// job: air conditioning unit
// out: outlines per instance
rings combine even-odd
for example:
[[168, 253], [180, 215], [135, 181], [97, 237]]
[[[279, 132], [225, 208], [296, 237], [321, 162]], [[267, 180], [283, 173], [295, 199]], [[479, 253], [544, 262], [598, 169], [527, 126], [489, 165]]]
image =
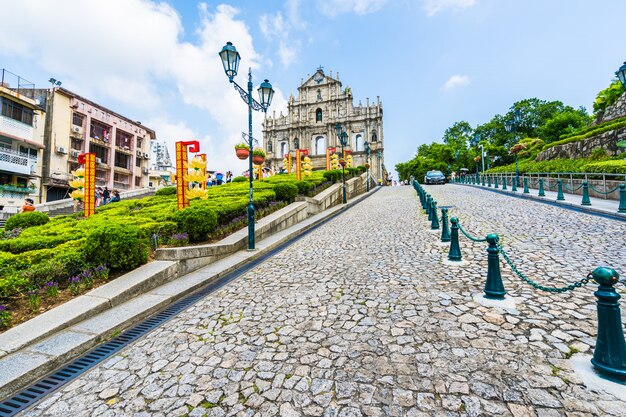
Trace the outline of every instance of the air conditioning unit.
[[146, 175], [149, 174], [149, 169], [147, 168], [143, 168], [142, 171], [142, 173]]
[[136, 151], [136, 155], [138, 158], [142, 158], [143, 157], [143, 153], [139, 150]]
[[97, 157], [96, 158], [96, 163], [102, 163], [102, 159]]
[[67, 149], [66, 149], [63, 147], [57, 146], [56, 148], [56, 152], [60, 154], [67, 154]]
[[77, 158], [79, 156], [80, 152], [80, 151], [75, 150], [71, 150], [70, 153], [71, 157]]
[[145, 159], [149, 159], [149, 153], [144, 153], [143, 156]]
[[77, 126], [73, 126], [72, 128], [72, 132], [77, 133], [81, 133], [82, 129], [81, 127]]

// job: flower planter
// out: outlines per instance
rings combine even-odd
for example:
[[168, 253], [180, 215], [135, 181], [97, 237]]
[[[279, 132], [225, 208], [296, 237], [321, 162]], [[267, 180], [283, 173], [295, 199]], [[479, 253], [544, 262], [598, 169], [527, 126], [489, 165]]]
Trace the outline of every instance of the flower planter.
[[257, 165], [261, 165], [264, 163], [265, 159], [264, 157], [260, 156], [253, 156], [252, 158], [253, 164]]
[[248, 149], [236, 149], [236, 155], [239, 159], [244, 160], [248, 158], [250, 153]]

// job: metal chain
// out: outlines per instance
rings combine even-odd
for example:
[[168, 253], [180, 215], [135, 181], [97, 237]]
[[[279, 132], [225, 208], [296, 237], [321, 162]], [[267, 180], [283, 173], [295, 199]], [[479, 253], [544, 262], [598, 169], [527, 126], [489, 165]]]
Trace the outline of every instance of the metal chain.
[[574, 192], [578, 190], [583, 187], [584, 184], [582, 184], [578, 187], [574, 189], [573, 189], [569, 187], [565, 184], [564, 183], [562, 184], [564, 189], [571, 192]]
[[546, 287], [539, 284], [535, 282], [528, 278], [519, 271], [507, 255], [505, 251], [503, 250], [501, 245], [498, 245], [498, 249], [507, 263], [515, 273], [517, 275], [524, 281], [533, 287], [539, 290], [551, 293], [562, 293], [573, 290], [587, 284], [592, 278], [592, 274], [590, 273], [584, 278], [572, 284], [568, 285], [564, 287]]
[[593, 186], [593, 184], [589, 183], [589, 187], [593, 190], [598, 193], [607, 195], [612, 193], [620, 188], [620, 186], [618, 186], [611, 190], [606, 192], [600, 191]]
[[469, 239], [474, 242], [486, 242], [487, 240], [486, 238], [484, 239], [475, 238], [469, 235], [463, 228], [460, 223], [457, 223], [459, 228], [464, 235]]

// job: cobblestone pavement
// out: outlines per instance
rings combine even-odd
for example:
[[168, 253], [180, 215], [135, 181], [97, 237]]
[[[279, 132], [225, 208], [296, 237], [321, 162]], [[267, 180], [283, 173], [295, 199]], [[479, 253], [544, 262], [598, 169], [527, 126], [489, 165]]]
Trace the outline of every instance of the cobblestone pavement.
[[[461, 239], [467, 265], [450, 267], [442, 263], [448, 248], [437, 243], [438, 234], [430, 231], [412, 187], [385, 188], [223, 288], [57, 392], [24, 415], [33, 416], [317, 416], [570, 416], [626, 416], [626, 403], [584, 387], [566, 360], [575, 351], [590, 353], [596, 336], [595, 307], [592, 285], [564, 294], [541, 294], [511, 276], [509, 268], [502, 265], [505, 287], [519, 301], [514, 311], [485, 307], [473, 301], [472, 296], [481, 292], [486, 274], [486, 246]], [[451, 205], [467, 230], [480, 235], [493, 231], [501, 233], [505, 247], [524, 272], [546, 284], [560, 285], [580, 278], [597, 265], [608, 264], [625, 273], [626, 224], [462, 186], [429, 186], [440, 205]]]

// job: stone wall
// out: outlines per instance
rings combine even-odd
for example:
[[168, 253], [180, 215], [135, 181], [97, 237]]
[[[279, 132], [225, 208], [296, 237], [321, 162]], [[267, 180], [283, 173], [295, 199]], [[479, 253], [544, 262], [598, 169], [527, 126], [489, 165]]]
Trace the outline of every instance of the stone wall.
[[607, 107], [604, 112], [601, 118], [601, 121], [604, 122], [618, 118], [626, 116], [626, 93], [624, 93], [615, 103]]
[[590, 156], [595, 148], [602, 148], [611, 156], [617, 155], [626, 152], [626, 148], [617, 148], [617, 142], [626, 139], [626, 126], [615, 130], [608, 131], [581, 141], [555, 146], [539, 153], [536, 159], [538, 161], [550, 160], [558, 158], [565, 159], [585, 158]]

